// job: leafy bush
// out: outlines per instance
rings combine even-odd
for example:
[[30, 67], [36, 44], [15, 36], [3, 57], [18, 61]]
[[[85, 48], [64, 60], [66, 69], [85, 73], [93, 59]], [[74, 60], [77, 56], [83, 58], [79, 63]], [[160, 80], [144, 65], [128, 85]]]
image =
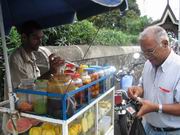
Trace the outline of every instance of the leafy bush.
[[101, 29], [97, 35], [97, 38], [95, 39], [94, 44], [105, 45], [128, 45], [132, 43], [137, 43], [137, 36], [132, 35], [128, 35], [120, 31], [112, 30], [102, 29], [102, 31]]
[[[97, 32], [97, 28], [93, 25], [93, 23], [86, 20], [72, 24], [64, 25], [58, 27], [54, 27], [44, 30], [45, 35], [44, 33], [43, 45], [56, 45], [54, 46], [63, 45], [72, 45], [74, 44], [79, 45], [83, 44], [106, 45], [126, 45], [134, 43], [137, 43], [137, 35], [138, 35], [137, 31], [144, 26], [146, 18], [144, 18], [140, 21], [134, 21], [136, 20], [130, 22], [129, 20], [124, 20], [127, 24], [126, 32], [122, 32], [122, 31], [116, 29], [116, 30], [104, 28], [99, 30], [98, 34]], [[17, 32], [15, 27], [13, 27], [10, 32], [10, 34], [6, 37], [7, 41], [7, 46], [9, 50], [12, 50], [17, 47], [21, 44], [20, 40], [20, 36]], [[126, 34], [129, 33], [131, 34]]]
[[96, 29], [93, 25], [94, 24], [90, 22], [86, 20], [87, 21], [81, 21], [83, 22], [76, 23], [73, 25], [72, 26], [71, 37], [72, 35], [71, 42], [74, 44], [86, 44], [92, 42], [92, 40], [93, 40], [97, 30]]
[[86, 20], [84, 21], [78, 22], [73, 24], [63, 25], [58, 27], [54, 27], [46, 30], [45, 31], [46, 38], [45, 39], [47, 43], [47, 44], [52, 45], [62, 45], [79, 44], [86, 44], [92, 41], [96, 32], [96, 28], [94, 27], [92, 23]]
[[[9, 53], [12, 51], [14, 51], [12, 50], [20, 45], [20, 36], [17, 32], [16, 28], [14, 27], [13, 26], [8, 36], [6, 36], [6, 42], [8, 50], [8, 54]], [[3, 100], [4, 82], [3, 84], [4, 80], [5, 71], [4, 62], [3, 53], [2, 46], [2, 42], [0, 37], [0, 83], [1, 81], [0, 86], [0, 101]]]

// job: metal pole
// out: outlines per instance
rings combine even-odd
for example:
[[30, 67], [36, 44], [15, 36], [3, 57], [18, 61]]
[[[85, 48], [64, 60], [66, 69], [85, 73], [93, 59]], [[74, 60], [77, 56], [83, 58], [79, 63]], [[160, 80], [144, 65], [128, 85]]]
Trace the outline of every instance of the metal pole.
[[180, 0], [179, 1], [179, 9], [178, 7], [179, 11], [179, 18], [178, 23], [179, 21], [178, 26], [178, 54], [180, 54], [180, 49], [179, 51], [180, 47]]
[[[8, 94], [10, 102], [10, 115], [13, 114], [15, 114], [15, 107], [14, 98], [14, 94], [12, 88], [11, 78], [9, 64], [7, 50], [5, 35], [4, 26], [3, 20], [2, 5], [1, 0], [0, 1], [0, 30], [2, 41], [3, 53], [5, 61], [5, 67], [7, 83], [8, 92], [9, 92]], [[13, 131], [13, 135], [17, 135], [17, 132], [15, 131]], [[15, 118], [13, 117], [13, 119], [17, 119]]]
[[6, 76], [8, 88], [10, 103], [10, 110], [13, 111], [15, 110], [14, 99], [13, 94], [11, 93], [13, 93], [11, 81], [11, 77], [10, 73], [9, 64], [7, 50], [8, 50], [6, 44], [5, 33], [4, 28], [3, 17], [2, 13], [1, 0], [0, 3], [0, 29], [2, 41], [3, 53], [5, 61]]

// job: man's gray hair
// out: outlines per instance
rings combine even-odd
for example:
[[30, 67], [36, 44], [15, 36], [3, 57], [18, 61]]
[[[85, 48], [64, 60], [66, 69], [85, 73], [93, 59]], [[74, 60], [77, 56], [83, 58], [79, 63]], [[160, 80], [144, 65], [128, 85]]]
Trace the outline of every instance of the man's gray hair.
[[163, 28], [159, 26], [153, 25], [155, 26], [150, 26], [144, 29], [144, 31], [140, 33], [139, 37], [139, 41], [144, 40], [142, 39], [149, 38], [150, 37], [155, 39], [155, 41], [159, 44], [161, 44], [162, 39], [163, 40], [167, 40], [169, 44], [169, 38], [167, 33], [164, 28]]

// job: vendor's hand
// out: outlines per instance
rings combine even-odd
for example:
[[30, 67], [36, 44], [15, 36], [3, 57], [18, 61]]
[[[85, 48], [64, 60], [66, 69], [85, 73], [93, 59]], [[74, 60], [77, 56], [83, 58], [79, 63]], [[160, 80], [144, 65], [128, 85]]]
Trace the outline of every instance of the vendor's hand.
[[50, 68], [50, 72], [53, 74], [56, 74], [60, 68], [60, 66], [63, 66], [65, 62], [61, 57], [54, 55], [56, 54], [51, 54], [49, 57]]
[[148, 100], [143, 99], [138, 97], [137, 100], [140, 102], [141, 106], [141, 107], [137, 114], [137, 117], [141, 118], [142, 116], [148, 113], [153, 112], [157, 112], [158, 108], [159, 108], [158, 105], [158, 104], [153, 103]]
[[128, 96], [131, 98], [136, 100], [136, 98], [142, 96], [143, 92], [143, 91], [142, 87], [138, 86], [131, 86], [133, 87], [129, 87], [128, 90]]

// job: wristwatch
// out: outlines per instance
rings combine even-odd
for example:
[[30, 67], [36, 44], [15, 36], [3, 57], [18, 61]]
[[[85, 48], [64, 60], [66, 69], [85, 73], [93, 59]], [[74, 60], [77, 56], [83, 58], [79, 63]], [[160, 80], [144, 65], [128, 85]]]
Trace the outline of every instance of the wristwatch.
[[159, 108], [158, 113], [162, 113], [162, 104], [159, 104]]

